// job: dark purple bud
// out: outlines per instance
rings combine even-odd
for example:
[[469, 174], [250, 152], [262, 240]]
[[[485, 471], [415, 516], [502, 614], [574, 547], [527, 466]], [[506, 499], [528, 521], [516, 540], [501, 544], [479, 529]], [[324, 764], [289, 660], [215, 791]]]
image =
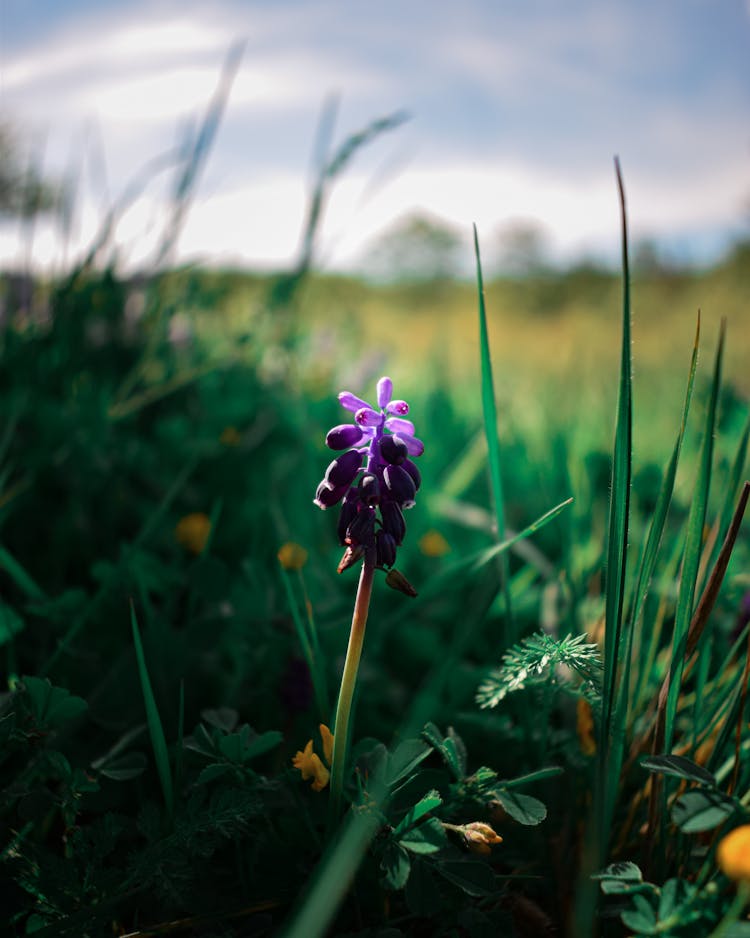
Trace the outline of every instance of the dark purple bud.
[[346, 542], [351, 546], [361, 545], [365, 547], [371, 545], [374, 536], [375, 514], [374, 509], [368, 508], [362, 508], [350, 524], [347, 530], [346, 537]]
[[395, 561], [396, 557], [396, 543], [393, 537], [381, 528], [376, 535], [376, 562], [378, 567], [391, 567]]
[[345, 496], [348, 486], [344, 485], [331, 486], [324, 479], [320, 484], [312, 502], [322, 509], [331, 508]]
[[354, 479], [361, 466], [363, 455], [355, 449], [351, 449], [343, 453], [330, 463], [326, 471], [325, 479], [331, 486], [344, 486], [348, 487]]
[[356, 516], [358, 511], [357, 504], [359, 500], [359, 494], [357, 489], [350, 489], [346, 496], [342, 505], [337, 528], [338, 539], [341, 545], [345, 545], [346, 541], [346, 533], [349, 526]]
[[401, 592], [413, 598], [417, 596], [417, 592], [404, 575], [395, 569], [391, 569], [386, 576], [386, 584], [392, 588]]
[[363, 556], [365, 551], [363, 545], [357, 545], [352, 547], [348, 546], [345, 551], [337, 568], [339, 574], [350, 567], [355, 563]]
[[381, 437], [380, 444], [380, 453], [385, 461], [393, 465], [400, 465], [407, 459], [408, 453], [406, 445], [402, 441], [395, 439], [392, 435]]
[[409, 474], [414, 484], [416, 492], [418, 491], [421, 485], [421, 474], [417, 466], [411, 460], [407, 459], [402, 465], [403, 469]]
[[415, 485], [409, 473], [400, 466], [387, 465], [384, 470], [384, 477], [386, 485], [391, 494], [392, 498], [404, 508], [412, 507], [415, 503], [414, 499], [416, 492]]
[[406, 526], [402, 511], [397, 503], [393, 501], [388, 500], [381, 502], [380, 506], [383, 528], [386, 532], [392, 536], [397, 546], [401, 545], [406, 531]]
[[343, 450], [354, 446], [361, 441], [364, 434], [361, 428], [353, 424], [344, 424], [333, 427], [328, 433], [326, 437], [326, 445], [333, 450]]
[[365, 474], [361, 479], [359, 485], [359, 492], [361, 500], [365, 505], [372, 506], [377, 505], [380, 499], [380, 484], [378, 479], [375, 475], [369, 474]]

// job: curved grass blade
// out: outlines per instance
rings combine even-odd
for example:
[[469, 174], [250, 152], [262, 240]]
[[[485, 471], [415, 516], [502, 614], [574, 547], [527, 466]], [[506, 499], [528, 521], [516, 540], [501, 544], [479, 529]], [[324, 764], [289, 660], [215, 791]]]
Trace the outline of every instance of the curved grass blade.
[[[473, 228], [477, 280], [480, 341], [481, 385], [485, 436], [487, 441], [490, 478], [496, 520], [498, 541], [503, 542], [505, 538], [505, 514], [500, 452], [497, 428], [497, 413], [487, 323], [480, 252], [476, 224]], [[509, 564], [507, 555], [503, 553], [500, 560], [500, 573], [507, 620], [506, 644], [511, 645], [515, 640], [515, 632], [509, 584]]]
[[174, 802], [171, 770], [167, 746], [162, 723], [157, 706], [148, 672], [142, 643], [134, 606], [131, 600], [131, 623], [135, 650], [139, 674], [144, 700], [148, 727], [164, 800], [168, 816], [171, 822], [174, 812]]

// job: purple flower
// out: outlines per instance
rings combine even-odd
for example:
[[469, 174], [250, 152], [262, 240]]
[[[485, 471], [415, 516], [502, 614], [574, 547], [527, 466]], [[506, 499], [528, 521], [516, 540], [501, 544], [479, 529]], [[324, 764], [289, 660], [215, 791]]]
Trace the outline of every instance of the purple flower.
[[383, 377], [377, 383], [377, 408], [348, 391], [339, 393], [340, 404], [353, 414], [353, 423], [337, 425], [327, 433], [326, 443], [330, 449], [344, 451], [328, 467], [325, 477], [318, 487], [314, 501], [322, 510], [344, 501], [338, 527], [339, 540], [347, 549], [340, 571], [369, 553], [378, 567], [391, 567], [395, 561], [397, 546], [402, 543], [405, 532], [403, 510], [413, 507], [421, 481], [420, 472], [410, 458], [423, 454], [424, 444], [416, 437], [413, 423], [406, 418], [410, 408], [404, 400], [394, 400], [391, 378]]

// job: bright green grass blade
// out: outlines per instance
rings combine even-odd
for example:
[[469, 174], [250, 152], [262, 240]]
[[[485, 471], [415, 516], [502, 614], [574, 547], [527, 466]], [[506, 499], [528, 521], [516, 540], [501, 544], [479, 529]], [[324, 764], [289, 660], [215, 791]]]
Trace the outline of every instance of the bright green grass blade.
[[598, 823], [599, 861], [604, 862], [609, 832], [609, 826], [619, 779], [623, 742], [622, 736], [612, 737], [618, 678], [618, 666], [629, 643], [628, 635], [623, 635], [623, 620], [629, 523], [632, 464], [632, 378], [630, 286], [626, 201], [619, 161], [615, 165], [621, 214], [623, 285], [622, 338], [619, 387], [612, 470], [607, 545], [604, 670], [602, 689], [602, 713], [597, 765], [599, 802]]
[[[680, 427], [670, 460], [665, 473], [654, 510], [630, 603], [629, 628], [624, 643], [623, 659], [618, 661], [622, 671], [616, 691], [617, 698], [612, 720], [612, 738], [618, 741], [613, 757], [621, 760], [624, 745], [625, 729], [628, 724], [628, 706], [634, 637], [641, 624], [644, 604], [652, 581], [674, 488], [676, 474], [691, 402], [698, 357], [700, 334], [700, 315], [697, 324]], [[648, 644], [641, 639], [639, 646], [641, 657], [639, 674], [644, 663], [644, 653], [648, 654]], [[613, 777], [619, 777], [621, 761], [611, 769]]]
[[693, 612], [697, 580], [702, 551], [703, 534], [707, 511], [711, 474], [715, 424], [721, 378], [726, 323], [722, 322], [707, 413], [698, 474], [689, 513], [674, 628], [670, 674], [670, 682], [666, 705], [662, 751], [667, 753], [671, 750], [677, 704], [683, 674], [688, 631]]
[[[498, 541], [502, 542], [505, 537], [505, 524], [504, 501], [499, 441], [497, 428], [498, 424], [486, 313], [480, 251], [476, 226], [473, 227], [476, 264], [480, 341], [481, 383], [485, 435], [487, 442], [490, 477], [496, 520]], [[511, 644], [515, 639], [509, 583], [509, 566], [507, 554], [502, 553], [500, 563], [500, 573], [508, 624], [507, 633], [507, 644]]]
[[171, 821], [173, 816], [174, 808], [172, 777], [166, 741], [161, 720], [147, 669], [143, 647], [134, 607], [131, 601], [131, 621], [134, 644], [139, 674], [144, 700], [148, 727], [167, 813]]

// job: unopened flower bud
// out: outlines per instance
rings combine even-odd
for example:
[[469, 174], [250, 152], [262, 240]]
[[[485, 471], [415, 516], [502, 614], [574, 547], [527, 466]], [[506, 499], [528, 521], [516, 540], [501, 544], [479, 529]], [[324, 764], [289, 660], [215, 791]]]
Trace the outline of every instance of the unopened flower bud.
[[482, 822], [473, 822], [463, 826], [463, 831], [466, 843], [470, 850], [473, 852], [486, 855], [491, 852], [491, 845], [501, 843], [502, 839], [494, 830], [490, 825]]
[[380, 499], [380, 484], [376, 476], [371, 474], [366, 474], [360, 479], [359, 488], [360, 497], [363, 503], [369, 506], [376, 506]]
[[333, 450], [343, 450], [354, 446], [361, 441], [364, 434], [361, 428], [352, 424], [342, 424], [331, 429], [326, 436], [326, 445]]
[[410, 476], [414, 484], [416, 492], [418, 491], [421, 485], [421, 474], [418, 468], [414, 462], [408, 459], [403, 462], [402, 467]]
[[345, 494], [348, 488], [348, 485], [334, 487], [324, 480], [319, 484], [314, 501], [314, 503], [324, 510], [338, 503]]
[[386, 584], [392, 588], [403, 593], [408, 596], [413, 598], [417, 596], [417, 592], [401, 572], [393, 568], [386, 574]]
[[397, 546], [401, 545], [406, 531], [406, 526], [402, 511], [396, 502], [389, 500], [385, 500], [381, 502], [380, 509], [383, 523], [383, 527], [393, 538]]
[[356, 516], [358, 511], [359, 496], [357, 489], [350, 489], [344, 499], [342, 506], [337, 528], [337, 533], [340, 545], [345, 545], [346, 541], [346, 533], [349, 526]]
[[343, 453], [330, 463], [326, 471], [325, 479], [332, 487], [341, 486], [349, 486], [354, 479], [362, 464], [362, 454], [353, 448]]
[[405, 444], [391, 435], [382, 437], [380, 441], [380, 452], [384, 460], [389, 463], [395, 465], [402, 465], [407, 458], [408, 452]]
[[400, 466], [388, 465], [385, 468], [383, 473], [386, 485], [395, 501], [404, 508], [412, 507], [415, 503], [416, 488], [412, 479], [408, 472]]
[[382, 529], [376, 533], [376, 562], [378, 567], [391, 567], [395, 561], [396, 557], [396, 543], [392, 536]]
[[367, 546], [371, 544], [374, 535], [375, 515], [374, 509], [368, 508], [362, 508], [347, 528], [346, 541], [350, 546], [360, 545]]

